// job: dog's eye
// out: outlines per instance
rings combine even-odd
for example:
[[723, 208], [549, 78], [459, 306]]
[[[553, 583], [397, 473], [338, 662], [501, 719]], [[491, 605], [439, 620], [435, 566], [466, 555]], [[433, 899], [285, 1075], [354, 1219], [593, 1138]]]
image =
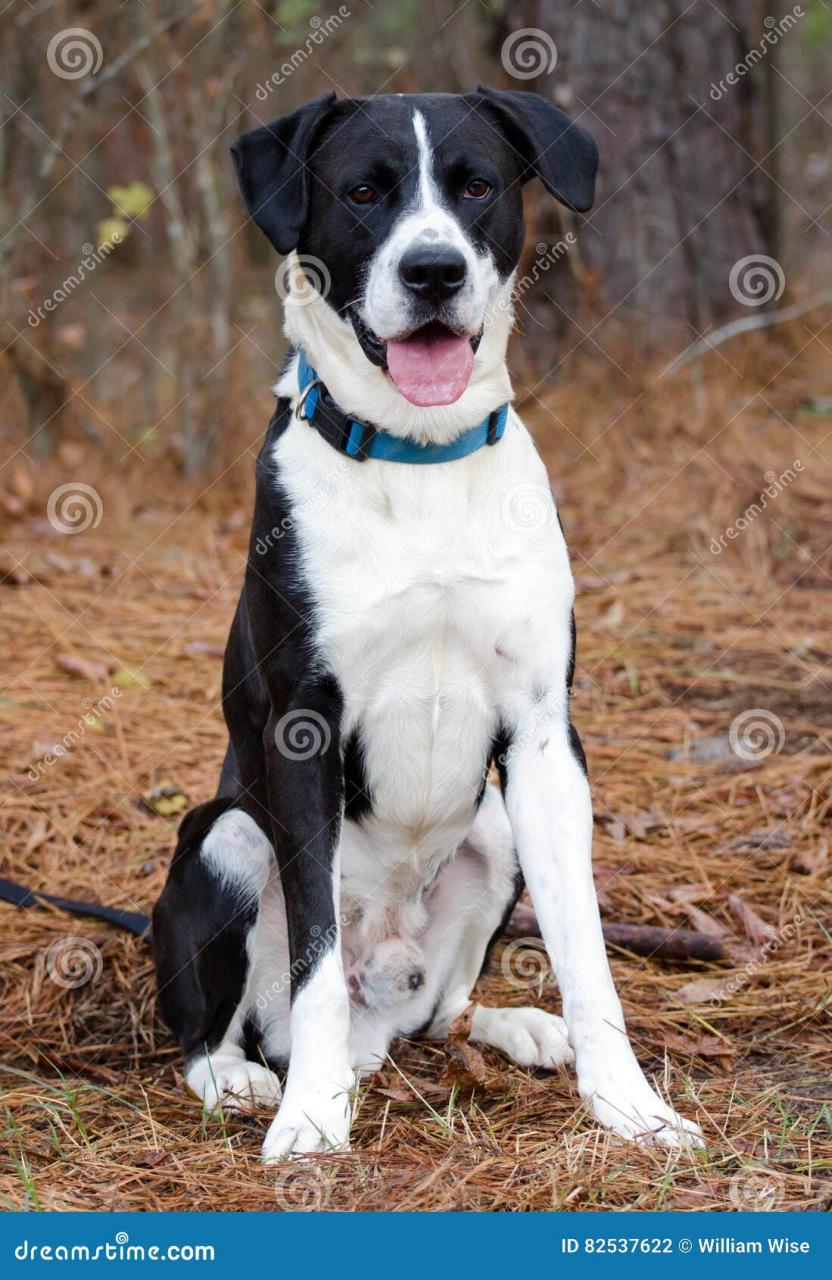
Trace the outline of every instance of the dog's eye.
[[350, 199], [355, 203], [361, 205], [368, 205], [374, 202], [377, 198], [377, 193], [375, 189], [368, 184], [360, 184], [352, 189], [349, 193]]
[[465, 197], [471, 199], [483, 199], [491, 192], [491, 185], [485, 179], [479, 178], [473, 178], [468, 183], [464, 192]]

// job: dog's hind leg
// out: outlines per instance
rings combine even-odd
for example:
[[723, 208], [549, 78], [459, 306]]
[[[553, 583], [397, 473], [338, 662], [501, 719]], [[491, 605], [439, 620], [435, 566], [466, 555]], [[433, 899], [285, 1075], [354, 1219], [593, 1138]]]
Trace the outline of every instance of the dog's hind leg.
[[279, 1081], [266, 1064], [246, 1055], [253, 1025], [249, 1020], [247, 997], [250, 943], [273, 860], [272, 846], [257, 823], [225, 795], [196, 808], [183, 821], [168, 879], [153, 915], [153, 942], [161, 1012], [185, 1052], [187, 1085], [207, 1106], [243, 1107], [276, 1102], [280, 1096]]

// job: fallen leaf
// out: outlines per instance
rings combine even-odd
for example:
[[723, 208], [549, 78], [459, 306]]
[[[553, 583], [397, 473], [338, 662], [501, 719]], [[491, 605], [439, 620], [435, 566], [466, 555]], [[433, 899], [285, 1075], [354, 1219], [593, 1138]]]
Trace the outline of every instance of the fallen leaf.
[[665, 1035], [665, 1046], [674, 1053], [689, 1054], [703, 1058], [723, 1060], [723, 1065], [730, 1063], [734, 1057], [734, 1051], [731, 1046], [717, 1036], [704, 1034], [694, 1038], [671, 1033]]
[[78, 351], [84, 348], [86, 341], [86, 327], [80, 323], [60, 325], [56, 330], [56, 334], [58, 342], [69, 349]]
[[682, 908], [692, 926], [698, 931], [715, 938], [724, 939], [731, 936], [731, 931], [727, 927], [704, 911], [690, 903], [685, 903]]
[[828, 840], [824, 838], [818, 842], [817, 848], [797, 852], [793, 854], [789, 864], [791, 870], [799, 874], [812, 875], [819, 873], [825, 866], [828, 858]]
[[145, 690], [151, 688], [151, 682], [144, 674], [137, 670], [129, 667], [124, 667], [117, 671], [113, 677], [113, 682], [117, 687], [124, 688], [139, 688]]
[[727, 734], [714, 737], [697, 739], [683, 746], [672, 748], [668, 753], [668, 759], [704, 763], [731, 760], [737, 760]]
[[24, 586], [28, 584], [32, 581], [32, 575], [21, 565], [7, 566], [9, 567], [0, 566], [0, 585], [19, 586]]
[[773, 829], [755, 829], [734, 840], [731, 846], [733, 850], [739, 851], [752, 850], [777, 850], [789, 848], [791, 841], [790, 835], [778, 828]]
[[675, 999], [683, 1005], [694, 1007], [709, 1004], [713, 1001], [723, 1001], [727, 987], [727, 979], [697, 978], [685, 984], [675, 992]]
[[14, 495], [23, 501], [28, 502], [32, 497], [34, 488], [31, 476], [26, 466], [18, 462], [13, 466], [9, 480], [9, 486]]
[[737, 922], [751, 941], [760, 946], [769, 942], [774, 932], [773, 927], [766, 924], [753, 909], [743, 902], [737, 894], [730, 894], [727, 900], [728, 907]]
[[178, 787], [166, 781], [158, 784], [142, 797], [143, 804], [152, 812], [164, 817], [172, 816], [186, 808], [188, 803], [186, 796]]
[[83, 658], [73, 654], [58, 654], [55, 659], [56, 665], [71, 675], [94, 681], [103, 680], [107, 675], [107, 668], [101, 664], [89, 659]]
[[165, 1151], [150, 1151], [134, 1156], [133, 1163], [135, 1167], [154, 1167], [163, 1162], [170, 1162], [170, 1154]]
[[604, 627], [612, 629], [620, 627], [624, 620], [625, 614], [624, 606], [622, 600], [616, 600], [610, 607], [598, 620], [598, 625]]
[[[447, 1059], [441, 1081], [451, 1087], [455, 1086], [463, 1092], [470, 1092], [479, 1087], [489, 1088], [487, 1081], [487, 1070], [484, 1058], [478, 1048], [468, 1041], [456, 1041], [447, 1044]], [[491, 1088], [498, 1087], [495, 1081]]]
[[223, 658], [225, 651], [224, 645], [204, 640], [196, 640], [187, 643], [183, 647], [183, 653], [190, 655], [195, 654], [203, 654]]

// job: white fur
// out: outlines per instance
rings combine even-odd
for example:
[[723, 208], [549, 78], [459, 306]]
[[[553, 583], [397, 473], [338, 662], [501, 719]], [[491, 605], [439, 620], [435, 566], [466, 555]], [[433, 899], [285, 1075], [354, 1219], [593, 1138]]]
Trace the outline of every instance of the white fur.
[[259, 896], [266, 884], [272, 859], [271, 845], [256, 822], [241, 810], [230, 810], [215, 822], [203, 842], [200, 853], [201, 859], [226, 887], [232, 888], [243, 897]]

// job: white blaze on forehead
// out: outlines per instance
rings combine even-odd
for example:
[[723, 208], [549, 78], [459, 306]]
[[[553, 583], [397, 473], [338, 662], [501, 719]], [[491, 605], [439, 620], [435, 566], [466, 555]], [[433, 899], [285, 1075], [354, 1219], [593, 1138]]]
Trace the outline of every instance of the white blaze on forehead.
[[417, 142], [419, 181], [419, 202], [423, 210], [438, 207], [439, 203], [438, 194], [433, 175], [433, 152], [428, 135], [426, 122], [420, 110], [413, 110], [413, 126]]

